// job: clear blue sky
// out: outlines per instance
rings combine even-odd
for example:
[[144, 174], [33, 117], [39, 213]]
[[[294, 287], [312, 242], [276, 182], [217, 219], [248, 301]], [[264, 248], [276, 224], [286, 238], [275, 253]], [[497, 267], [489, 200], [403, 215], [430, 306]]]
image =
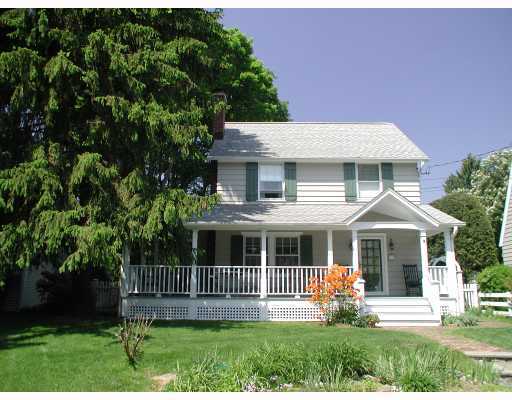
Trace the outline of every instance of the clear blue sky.
[[[393, 121], [431, 157], [430, 164], [462, 159], [470, 152], [481, 153], [512, 144], [512, 10], [260, 10], [224, 9], [224, 24], [228, 27], [236, 27], [253, 39], [255, 53], [276, 75], [280, 98], [288, 102], [293, 121]], [[423, 202], [428, 202], [443, 195], [442, 184], [446, 176], [457, 168], [458, 163], [443, 167], [432, 168], [431, 174], [422, 178], [424, 193]]]

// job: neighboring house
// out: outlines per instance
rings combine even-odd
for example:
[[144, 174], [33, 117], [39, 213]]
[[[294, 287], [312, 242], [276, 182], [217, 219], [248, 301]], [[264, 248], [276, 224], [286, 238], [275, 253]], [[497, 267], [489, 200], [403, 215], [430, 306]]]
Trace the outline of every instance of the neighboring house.
[[511, 198], [512, 194], [512, 164], [511, 162], [509, 173], [509, 177], [506, 197], [501, 230], [499, 245], [502, 250], [502, 255], [504, 264], [512, 267], [512, 202]]
[[37, 268], [33, 267], [15, 271], [9, 274], [7, 278], [5, 288], [3, 288], [0, 298], [0, 311], [5, 311], [9, 312], [36, 307], [42, 304], [37, 288], [37, 283], [42, 276], [42, 272], [48, 268], [42, 266]]
[[[439, 325], [442, 313], [458, 314], [464, 310], [461, 281], [457, 273], [453, 238], [462, 222], [429, 205], [421, 204], [420, 167], [429, 158], [393, 123], [224, 123], [221, 114], [214, 123], [214, 144], [208, 156], [216, 170], [216, 190], [223, 199], [212, 211], [185, 224], [192, 232], [192, 248], [202, 254], [200, 265], [173, 267], [144, 265], [130, 266], [128, 251], [124, 253], [122, 295], [122, 312], [126, 317], [142, 313], [164, 319], [284, 320], [318, 320], [318, 310], [309, 302], [305, 287], [312, 276], [323, 276], [331, 265], [337, 263], [362, 272], [362, 277], [357, 284], [363, 297], [362, 311], [378, 313], [384, 325]], [[445, 240], [446, 266], [428, 266], [427, 237], [443, 233]]]

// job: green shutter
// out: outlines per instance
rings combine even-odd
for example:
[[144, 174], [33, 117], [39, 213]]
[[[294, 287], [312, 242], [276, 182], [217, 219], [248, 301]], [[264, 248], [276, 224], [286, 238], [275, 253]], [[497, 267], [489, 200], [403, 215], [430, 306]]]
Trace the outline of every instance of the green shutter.
[[303, 266], [311, 266], [313, 265], [312, 242], [312, 236], [310, 235], [301, 235], [300, 238], [300, 265]]
[[286, 201], [297, 201], [297, 194], [296, 171], [296, 163], [290, 163], [284, 163], [285, 177], [285, 197]]
[[246, 162], [246, 201], [256, 201], [258, 198], [258, 164], [254, 162]]
[[345, 200], [348, 202], [353, 202], [357, 200], [357, 186], [356, 182], [355, 163], [344, 163], [344, 173], [345, 195]]
[[234, 266], [242, 266], [243, 264], [243, 236], [241, 235], [232, 235], [231, 238], [231, 265]]
[[381, 165], [383, 184], [383, 190], [385, 190], [389, 188], [393, 189], [394, 187], [393, 163], [382, 163]]

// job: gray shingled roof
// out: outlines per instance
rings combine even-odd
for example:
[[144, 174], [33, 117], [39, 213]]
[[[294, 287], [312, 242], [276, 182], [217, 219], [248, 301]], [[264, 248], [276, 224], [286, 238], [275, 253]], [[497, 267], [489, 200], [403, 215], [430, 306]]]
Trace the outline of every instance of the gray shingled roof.
[[[247, 203], [243, 204], [220, 204], [214, 207], [212, 211], [207, 213], [197, 220], [192, 220], [191, 223], [210, 225], [282, 225], [345, 225], [344, 221], [363, 206], [363, 204], [325, 204], [271, 203]], [[422, 209], [441, 224], [462, 225], [462, 222], [429, 205], [419, 205]]]
[[405, 134], [392, 123], [305, 123], [299, 122], [277, 123], [246, 123], [230, 122], [225, 125], [224, 139], [215, 141], [209, 155], [211, 159], [230, 157], [297, 159], [364, 159], [395, 160], [399, 159], [418, 160], [425, 160], [429, 158]]
[[442, 224], [459, 225], [464, 225], [464, 222], [461, 221], [442, 211], [437, 209], [430, 205], [424, 204], [420, 205], [420, 207], [432, 217], [438, 221]]

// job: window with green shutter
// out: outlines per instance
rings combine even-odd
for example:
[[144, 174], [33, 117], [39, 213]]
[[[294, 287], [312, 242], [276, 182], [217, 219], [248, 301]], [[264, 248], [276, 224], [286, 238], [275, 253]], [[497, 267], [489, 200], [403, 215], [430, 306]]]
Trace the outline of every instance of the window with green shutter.
[[246, 162], [246, 200], [251, 202], [253, 201], [257, 201], [258, 197], [258, 164], [254, 162]]
[[313, 252], [312, 235], [300, 235], [300, 266], [313, 266]]
[[394, 183], [393, 164], [391, 163], [382, 163], [381, 165], [383, 184], [383, 190], [385, 190], [389, 188], [393, 189], [394, 187]]
[[357, 200], [357, 185], [356, 178], [355, 163], [344, 163], [343, 167], [344, 173], [345, 195], [345, 200], [348, 202], [353, 202]]

